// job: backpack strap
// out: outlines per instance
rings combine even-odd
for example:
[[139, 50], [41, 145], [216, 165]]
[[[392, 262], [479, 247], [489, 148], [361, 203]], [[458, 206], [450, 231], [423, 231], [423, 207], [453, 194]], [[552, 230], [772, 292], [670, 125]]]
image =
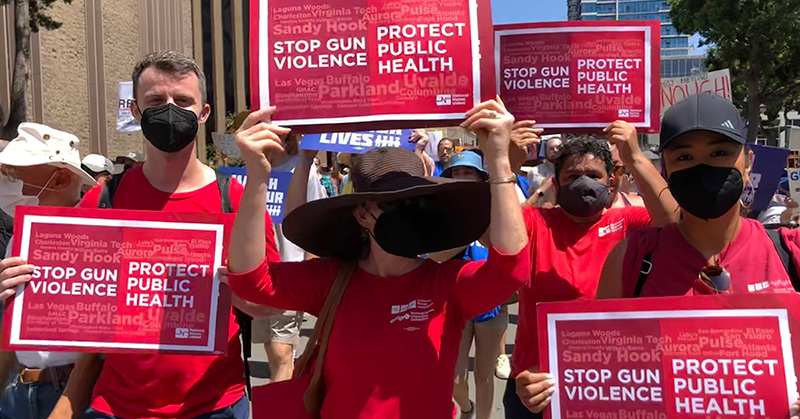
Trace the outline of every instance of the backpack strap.
[[124, 171], [123, 173], [114, 176], [102, 186], [98, 202], [98, 208], [113, 208], [113, 202], [116, 191], [125, 173]]
[[236, 320], [240, 328], [242, 340], [242, 345], [244, 370], [246, 389], [248, 399], [252, 399], [251, 369], [250, 368], [249, 360], [252, 356], [252, 324], [253, 318], [237, 308], [236, 307], [235, 312]]
[[778, 230], [768, 229], [766, 231], [771, 240], [778, 255], [790, 279], [793, 286], [796, 291], [800, 290], [800, 279], [798, 276], [791, 253], [782, 236]]
[[215, 169], [215, 173], [218, 187], [220, 192], [222, 212], [225, 213], [234, 213], [230, 198], [230, 192], [231, 178], [230, 176], [219, 171]]
[[[242, 349], [243, 353], [245, 382], [248, 399], [252, 399], [251, 371], [249, 361], [252, 356], [252, 326], [253, 318], [236, 307], [235, 312], [236, 320], [240, 328], [242, 343]], [[215, 169], [216, 182], [220, 193], [221, 201], [221, 209], [223, 213], [234, 213], [230, 198], [231, 177]]]
[[[646, 281], [648, 277], [652, 270], [653, 265], [651, 261], [652, 255], [655, 250], [655, 246], [654, 249], [643, 257], [640, 271], [635, 288], [634, 293], [632, 297], [636, 298], [640, 297], [642, 291]], [[661, 228], [657, 228], [658, 235], [660, 236]], [[656, 241], [657, 244], [657, 238]]]

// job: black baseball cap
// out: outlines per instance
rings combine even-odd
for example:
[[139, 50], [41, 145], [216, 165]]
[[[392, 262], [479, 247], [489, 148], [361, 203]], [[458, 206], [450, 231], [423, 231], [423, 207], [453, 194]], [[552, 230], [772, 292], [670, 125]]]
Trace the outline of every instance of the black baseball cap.
[[684, 134], [694, 131], [709, 131], [719, 133], [740, 144], [746, 144], [745, 130], [743, 121], [736, 107], [729, 101], [721, 96], [710, 94], [697, 94], [688, 97], [668, 109], [662, 118], [660, 140], [660, 150], [664, 149], [672, 140]]

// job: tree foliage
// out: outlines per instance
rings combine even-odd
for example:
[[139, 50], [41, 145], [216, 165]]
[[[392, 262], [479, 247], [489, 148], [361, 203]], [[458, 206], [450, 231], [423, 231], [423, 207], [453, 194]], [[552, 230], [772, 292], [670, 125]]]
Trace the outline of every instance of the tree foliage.
[[46, 30], [54, 30], [60, 28], [62, 23], [55, 20], [49, 15], [49, 11], [56, 2], [63, 2], [68, 4], [72, 3], [72, 0], [0, 0], [0, 5], [6, 5], [14, 3], [28, 3], [28, 7], [30, 20], [30, 29], [34, 32], [38, 32], [42, 28]]
[[15, 40], [14, 55], [14, 64], [10, 96], [10, 104], [9, 109], [3, 109], [0, 105], [0, 125], [8, 115], [8, 119], [5, 125], [0, 126], [0, 138], [8, 140], [16, 137], [19, 124], [27, 120], [27, 100], [29, 84], [28, 82], [30, 70], [30, 32], [37, 32], [41, 29], [50, 30], [58, 29], [62, 24], [50, 17], [49, 12], [55, 3], [60, 2], [70, 4], [73, 0], [0, 0], [0, 5], [9, 5], [13, 4], [15, 20], [14, 25]]
[[709, 70], [730, 68], [734, 101], [744, 112], [745, 117], [749, 123], [748, 140], [754, 141], [762, 124], [761, 111], [763, 105], [769, 120], [773, 120], [787, 106], [794, 103], [800, 93], [800, 15], [800, 0], [669, 0], [672, 4], [671, 15], [675, 27], [679, 32], [700, 34], [709, 48]]

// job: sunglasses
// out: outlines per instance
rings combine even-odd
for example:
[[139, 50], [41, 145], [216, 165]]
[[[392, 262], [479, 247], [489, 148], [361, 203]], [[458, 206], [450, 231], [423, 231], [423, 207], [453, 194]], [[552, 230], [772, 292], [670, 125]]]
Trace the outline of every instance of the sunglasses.
[[731, 279], [729, 273], [722, 267], [718, 265], [704, 267], [700, 273], [693, 287], [696, 294], [707, 295], [711, 295], [724, 294], [730, 292], [730, 283]]

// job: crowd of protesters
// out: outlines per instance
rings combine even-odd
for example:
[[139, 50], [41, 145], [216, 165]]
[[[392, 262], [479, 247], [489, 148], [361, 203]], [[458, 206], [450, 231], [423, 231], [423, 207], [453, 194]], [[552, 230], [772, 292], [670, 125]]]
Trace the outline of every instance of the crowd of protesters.
[[[476, 134], [479, 148], [461, 149], [453, 139], [440, 139], [433, 157], [424, 152], [431, 140], [425, 130], [415, 130], [409, 141], [417, 143], [416, 152], [398, 148], [373, 149], [361, 155], [343, 154], [321, 167], [314, 151], [299, 151], [302, 137], [270, 122], [275, 107], [259, 109], [245, 118], [235, 135], [249, 176], [246, 187], [223, 176], [197, 159], [195, 136], [210, 114], [204, 73], [193, 60], [173, 51], [146, 55], [134, 68], [132, 114], [141, 124], [147, 153], [110, 160], [100, 155], [79, 156], [77, 136], [42, 125], [26, 123], [0, 154], [0, 205], [9, 239], [15, 207], [25, 205], [210, 213], [235, 212], [236, 218], [220, 279], [232, 289], [227, 355], [219, 356], [24, 351], [2, 354], [0, 376], [10, 378], [0, 401], [2, 419], [245, 419], [251, 416], [240, 336], [239, 311], [257, 319], [252, 326], [254, 342], [265, 344], [273, 382], [291, 380], [303, 312], [320, 318], [323, 324], [316, 361], [297, 368], [314, 370], [304, 406], [323, 419], [388, 418], [490, 418], [495, 374], [507, 380], [503, 402], [506, 419], [539, 418], [549, 403], [557, 385], [551, 373], [539, 370], [537, 303], [583, 299], [734, 293], [795, 292], [791, 279], [763, 225], [748, 215], [751, 161], [738, 112], [729, 101], [710, 95], [692, 96], [670, 108], [663, 117], [658, 154], [641, 149], [635, 127], [617, 120], [595, 136], [551, 137], [542, 144], [543, 131], [532, 121], [516, 121], [499, 98], [481, 103], [466, 114], [461, 127]], [[34, 267], [7, 249], [0, 265], [0, 299], [13, 299], [16, 287], [31, 280]], [[266, 210], [267, 185], [272, 170], [293, 171], [283, 223], [274, 226]], [[519, 321], [510, 371], [506, 371], [505, 332], [509, 321], [507, 305], [519, 299]], [[795, 230], [781, 226], [777, 231], [792, 253], [800, 257], [800, 238]], [[775, 224], [782, 226], [792, 219], [794, 203], [776, 196], [774, 201], [784, 204]], [[469, 350], [475, 340], [475, 400], [469, 400]], [[286, 417], [288, 401], [268, 406], [276, 417]], [[534, 168], [525, 167], [541, 148], [543, 157]]]

